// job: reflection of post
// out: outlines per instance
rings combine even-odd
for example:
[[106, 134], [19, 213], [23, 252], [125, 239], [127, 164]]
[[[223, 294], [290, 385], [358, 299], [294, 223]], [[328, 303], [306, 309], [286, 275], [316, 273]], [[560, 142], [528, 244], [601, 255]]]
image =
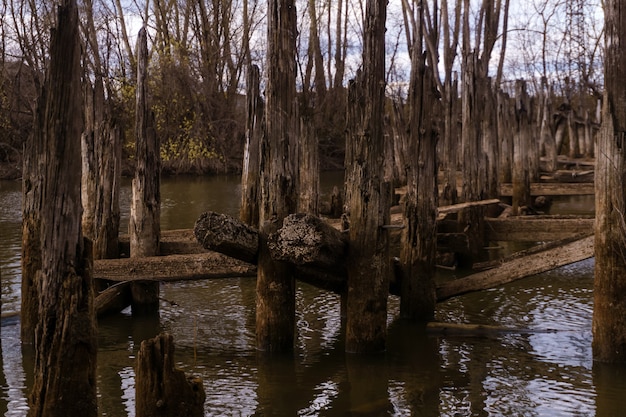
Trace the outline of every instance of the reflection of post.
[[346, 415], [369, 415], [374, 416], [393, 415], [394, 410], [389, 397], [389, 377], [386, 373], [387, 367], [385, 354], [372, 356], [352, 355], [346, 355], [346, 368], [349, 386], [349, 408]]
[[594, 360], [592, 371], [593, 383], [595, 395], [595, 416], [615, 416], [622, 415], [624, 411], [623, 394], [623, 388], [624, 374], [624, 368], [621, 366], [616, 366], [609, 364], [601, 363]]
[[266, 416], [297, 416], [299, 411], [302, 409], [297, 400], [298, 396], [296, 390], [300, 390], [300, 384], [297, 379], [296, 375], [295, 362], [293, 356], [268, 356], [264, 354], [260, 354], [258, 361], [258, 380], [257, 395], [258, 407], [255, 415]]
[[[148, 104], [147, 79], [148, 54], [146, 29], [142, 28], [139, 33], [137, 43], [138, 48], [137, 59], [136, 116], [135, 132], [136, 136], [136, 169], [135, 176], [132, 182], [132, 196], [129, 226], [130, 242], [130, 257], [154, 256], [159, 254], [160, 228], [160, 162], [158, 138], [154, 129], [153, 115]], [[159, 283], [133, 283], [131, 287], [133, 296], [133, 313], [151, 312], [158, 311]]]
[[[401, 396], [407, 399], [420, 399], [407, 405], [411, 408], [411, 415], [436, 416], [440, 414], [440, 391], [443, 385], [443, 381], [441, 369], [441, 357], [439, 351], [441, 340], [424, 331], [424, 325], [404, 320], [396, 320], [389, 326], [388, 339], [388, 351], [392, 352], [401, 364], [403, 380], [396, 381], [401, 384], [404, 391]], [[390, 366], [385, 363], [385, 367]]]

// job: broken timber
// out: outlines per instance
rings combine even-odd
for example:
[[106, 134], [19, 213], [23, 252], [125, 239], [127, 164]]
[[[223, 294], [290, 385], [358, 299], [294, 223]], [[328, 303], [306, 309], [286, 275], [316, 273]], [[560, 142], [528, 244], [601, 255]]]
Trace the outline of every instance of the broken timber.
[[593, 245], [595, 236], [591, 235], [563, 246], [530, 255], [504, 263], [498, 267], [484, 271], [440, 285], [437, 289], [437, 301], [441, 302], [458, 295], [490, 288], [507, 283], [529, 276], [537, 274], [592, 257], [594, 253]]

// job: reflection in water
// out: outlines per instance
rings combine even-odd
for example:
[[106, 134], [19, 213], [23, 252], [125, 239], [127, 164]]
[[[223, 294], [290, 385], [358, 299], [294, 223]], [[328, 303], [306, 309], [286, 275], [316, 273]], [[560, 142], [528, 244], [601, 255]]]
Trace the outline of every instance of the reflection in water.
[[[134, 362], [141, 341], [165, 330], [175, 336], [177, 365], [187, 373], [202, 376], [206, 388], [206, 416], [467, 416], [526, 416], [621, 415], [626, 388], [626, 368], [591, 364], [592, 259], [498, 288], [455, 298], [438, 305], [437, 321], [498, 325], [531, 330], [523, 333], [434, 334], [420, 326], [396, 320], [398, 312], [398, 297], [389, 298], [388, 352], [375, 356], [345, 355], [339, 296], [302, 284], [297, 287], [297, 337], [294, 355], [269, 358], [255, 349], [255, 279], [245, 278], [163, 284], [160, 315], [138, 319], [126, 312], [99, 321], [98, 391], [101, 416], [134, 416]], [[199, 214], [208, 209], [237, 216], [239, 204], [239, 179], [235, 177], [190, 178], [163, 178], [162, 229], [191, 228]], [[20, 184], [0, 182], [0, 254], [3, 312], [16, 312], [19, 307], [19, 260], [21, 200]], [[19, 342], [19, 320], [14, 317], [2, 321], [0, 389], [0, 414], [13, 417], [26, 416], [26, 392], [31, 383], [32, 355], [24, 355]], [[572, 209], [581, 212], [588, 208], [589, 202], [578, 199]], [[127, 228], [128, 204], [122, 206], [122, 232]], [[126, 184], [120, 201], [128, 201], [130, 187]], [[565, 206], [562, 200], [552, 206], [552, 212]]]

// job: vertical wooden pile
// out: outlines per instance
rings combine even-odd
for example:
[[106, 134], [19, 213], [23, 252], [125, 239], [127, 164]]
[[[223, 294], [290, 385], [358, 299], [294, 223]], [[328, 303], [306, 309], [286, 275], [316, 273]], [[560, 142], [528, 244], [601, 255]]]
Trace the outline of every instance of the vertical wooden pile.
[[431, 68], [425, 65], [425, 55], [417, 53], [421, 48], [421, 42], [416, 42], [413, 49], [409, 101], [411, 110], [410, 125], [410, 134], [407, 181], [407, 190], [404, 215], [405, 228], [402, 235], [401, 262], [403, 269], [400, 310], [401, 316], [414, 320], [426, 321], [433, 320], [436, 300], [434, 276], [435, 272], [436, 244], [437, 226], [436, 222], [438, 189], [437, 184], [437, 135], [433, 123], [438, 103], [433, 94], [435, 90], [434, 77]]
[[281, 227], [284, 218], [289, 214], [295, 212], [297, 205], [297, 180], [295, 164], [297, 157], [297, 130], [298, 122], [297, 111], [295, 54], [297, 33], [295, 4], [293, 0], [268, 0], [268, 76], [266, 90], [265, 132], [261, 145], [261, 193], [259, 219], [260, 239], [257, 276], [256, 323], [257, 350], [271, 352], [284, 352], [293, 350], [295, 330], [295, 282], [292, 267], [284, 263], [272, 259], [267, 248], [267, 236]]
[[[139, 31], [137, 42], [137, 71], [135, 132], [136, 136], [136, 169], [134, 178], [132, 182], [132, 192], [131, 209], [129, 225], [130, 243], [130, 257], [154, 256], [159, 254], [160, 236], [160, 162], [159, 143], [154, 126], [154, 117], [148, 102], [147, 68], [148, 64], [147, 36], [145, 27]], [[159, 282], [144, 283], [134, 282], [131, 284], [133, 313], [146, 313], [158, 311], [159, 295]]]
[[626, 362], [626, 280], [626, 220], [624, 216], [626, 209], [626, 85], [623, 81], [626, 64], [626, 7], [618, 0], [609, 0], [604, 3], [605, 17], [605, 87], [602, 128], [598, 136], [595, 185], [596, 189], [595, 264], [594, 295], [593, 334], [593, 359], [604, 362]]
[[513, 138], [513, 163], [512, 178], [513, 194], [512, 203], [513, 215], [521, 215], [520, 208], [531, 205], [530, 184], [530, 169], [529, 165], [530, 155], [529, 147], [532, 139], [531, 134], [531, 125], [532, 121], [530, 104], [528, 95], [526, 91], [526, 85], [524, 80], [517, 80], [515, 86], [515, 111], [516, 127]]
[[346, 351], [351, 352], [377, 352], [385, 349], [386, 337], [387, 303], [390, 269], [388, 235], [383, 226], [389, 224], [389, 210], [391, 195], [391, 185], [383, 182], [384, 155], [383, 124], [385, 81], [385, 28], [387, 0], [368, 0], [366, 7], [363, 61], [363, 72], [358, 74], [356, 80], [350, 82], [348, 97], [349, 117], [346, 158], [347, 178], [346, 202], [349, 210], [349, 252], [347, 260], [348, 282], [347, 300]]
[[263, 101], [260, 95], [260, 76], [258, 66], [254, 65], [248, 66], [246, 98], [247, 102], [246, 127], [246, 134], [243, 165], [242, 172], [242, 195], [240, 213], [240, 220], [246, 224], [254, 227], [258, 227], [259, 221], [259, 194], [260, 180], [259, 176], [260, 152], [260, 144], [262, 139], [264, 110], [264, 106]]
[[39, 298], [36, 334], [34, 383], [29, 400], [29, 416], [51, 417], [73, 415], [97, 417], [96, 367], [97, 345], [92, 271], [91, 244], [81, 233], [81, 218], [80, 175], [75, 175], [81, 169], [80, 138], [83, 127], [81, 90], [80, 41], [78, 10], [74, 0], [66, 0], [58, 9], [57, 27], [52, 33], [50, 44], [50, 60], [45, 86], [40, 97], [36, 133], [42, 152], [35, 163], [41, 164], [43, 179], [41, 190], [41, 269], [37, 274], [35, 282]]

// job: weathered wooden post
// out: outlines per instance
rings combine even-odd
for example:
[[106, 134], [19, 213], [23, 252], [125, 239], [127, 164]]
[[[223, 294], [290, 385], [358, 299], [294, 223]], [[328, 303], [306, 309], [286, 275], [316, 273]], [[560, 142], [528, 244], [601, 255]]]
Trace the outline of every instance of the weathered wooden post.
[[295, 330], [295, 283], [292, 267], [272, 259], [267, 248], [266, 240], [268, 235], [280, 228], [285, 217], [297, 209], [297, 183], [295, 163], [297, 159], [297, 110], [295, 58], [297, 29], [295, 4], [293, 0], [268, 0], [268, 76], [266, 90], [265, 132], [261, 146], [261, 200], [259, 216], [260, 244], [258, 259], [256, 313], [256, 329], [257, 349], [269, 352], [284, 352], [293, 350]]
[[160, 334], [152, 339], [142, 341], [137, 357], [135, 390], [136, 394], [135, 405], [135, 413], [137, 417], [204, 417], [204, 402], [206, 397], [203, 385], [202, 379], [198, 377], [187, 377], [182, 370], [176, 369], [174, 357], [175, 348], [172, 335], [167, 334]]
[[626, 209], [626, 97], [626, 85], [623, 81], [626, 64], [626, 7], [618, 0], [608, 0], [604, 3], [605, 19], [605, 87], [602, 122], [602, 126], [598, 135], [595, 184], [596, 190], [595, 258], [593, 333], [592, 347], [594, 360], [604, 362], [626, 362], [626, 280], [626, 220], [624, 216]]
[[529, 157], [528, 147], [530, 146], [531, 136], [530, 124], [531, 122], [529, 99], [526, 90], [526, 84], [524, 80], [517, 80], [515, 86], [515, 106], [516, 128], [513, 140], [513, 167], [512, 184], [513, 190], [512, 207], [514, 215], [519, 215], [521, 206], [530, 206], [531, 202], [530, 188]]
[[58, 9], [57, 27], [52, 33], [50, 43], [50, 59], [46, 82], [39, 101], [42, 118], [38, 119], [39, 125], [36, 130], [43, 152], [38, 163], [42, 164], [43, 174], [41, 201], [41, 270], [37, 273], [36, 284], [39, 297], [38, 320], [35, 341], [35, 367], [33, 388], [29, 400], [29, 417], [49, 417], [75, 415], [94, 417], [98, 415], [96, 384], [97, 329], [93, 301], [94, 297], [92, 273], [91, 244], [81, 233], [81, 218], [80, 175], [75, 175], [81, 168], [80, 138], [83, 127], [81, 90], [80, 41], [78, 10], [74, 0], [66, 0]]
[[511, 114], [510, 95], [499, 89], [497, 96], [497, 115], [498, 135], [500, 144], [499, 183], [510, 183], [512, 180], [512, 162], [513, 158], [512, 129]]
[[87, 82], [85, 89], [86, 113], [85, 128], [82, 137], [82, 169], [83, 233], [93, 241], [94, 251], [94, 259], [110, 259], [117, 258], [119, 254], [118, 232], [120, 222], [119, 193], [121, 177], [121, 129], [114, 120], [105, 98], [103, 81], [101, 76], [97, 76], [93, 86]]
[[[481, 127], [482, 114], [480, 101], [483, 95], [481, 92], [478, 72], [479, 66], [475, 52], [464, 52], [464, 62], [462, 78], [463, 82], [462, 95], [462, 127], [463, 177], [462, 198], [463, 202], [479, 201], [483, 199], [485, 195], [486, 170], [484, 154], [482, 150]], [[469, 248], [472, 257], [478, 256], [484, 248], [484, 208], [477, 206], [468, 208], [459, 213], [458, 219], [460, 229], [464, 231], [468, 237]]]
[[22, 344], [34, 344], [35, 327], [38, 321], [38, 308], [39, 298], [36, 281], [37, 275], [41, 268], [41, 214], [43, 190], [43, 170], [42, 159], [44, 154], [42, 141], [45, 116], [44, 112], [45, 108], [44, 97], [40, 95], [35, 111], [33, 129], [33, 134], [29, 136], [24, 151], [22, 191], [23, 191], [22, 214], [22, 238], [21, 261], [22, 278], [21, 285], [21, 310], [20, 319]]
[[434, 79], [431, 68], [425, 65], [425, 55], [417, 53], [421, 48], [421, 41], [413, 46], [412, 65], [409, 95], [410, 114], [410, 134], [407, 181], [407, 191], [404, 210], [405, 228], [402, 235], [401, 260], [403, 270], [400, 311], [401, 317], [422, 321], [433, 320], [436, 300], [434, 279], [435, 267], [437, 227], [436, 223], [438, 190], [437, 183], [437, 133], [434, 128], [435, 110], [438, 103], [433, 94], [435, 88]]
[[386, 336], [387, 302], [389, 287], [390, 264], [387, 231], [383, 228], [390, 223], [389, 209], [391, 197], [391, 185], [383, 182], [384, 147], [383, 124], [385, 81], [385, 29], [387, 0], [368, 0], [366, 6], [363, 60], [363, 70], [349, 86], [348, 105], [351, 113], [347, 139], [350, 150], [346, 152], [347, 177], [346, 201], [349, 212], [349, 251], [347, 259], [348, 282], [347, 301], [346, 348], [347, 352], [379, 352], [385, 349]]
[[[159, 142], [154, 127], [154, 117], [148, 102], [147, 83], [148, 52], [146, 30], [144, 26], [139, 32], [137, 42], [137, 70], [135, 132], [136, 136], [136, 169], [134, 178], [132, 182], [132, 196], [129, 226], [130, 242], [130, 257], [154, 256], [159, 254], [160, 238], [160, 161]], [[158, 310], [159, 296], [159, 283], [133, 282], [131, 286], [133, 300], [132, 305], [133, 313], [153, 312]]]
[[259, 68], [255, 64], [248, 67], [246, 98], [247, 102], [246, 127], [246, 133], [242, 174], [242, 195], [240, 213], [240, 220], [246, 224], [257, 227], [259, 223], [259, 194], [260, 180], [259, 176], [260, 162], [260, 143], [262, 139], [263, 126], [264, 106], [263, 100], [260, 96], [260, 81]]
[[[300, 142], [298, 146], [298, 204], [297, 211], [317, 215], [319, 214], [319, 149], [315, 126], [315, 118], [308, 114], [300, 117]], [[312, 111], [312, 109], [308, 109], [304, 111]]]
[[552, 119], [552, 89], [548, 87], [547, 81], [543, 78], [542, 83], [542, 89], [540, 99], [541, 113], [540, 136], [540, 146], [546, 158], [546, 172], [554, 172], [557, 167], [557, 152], [555, 134]]
[[443, 173], [443, 186], [441, 194], [441, 203], [445, 205], [450, 205], [458, 203], [457, 175], [459, 142], [458, 137], [458, 80], [455, 73], [455, 80], [446, 80], [445, 89], [445, 99], [443, 105], [444, 110], [443, 125], [443, 141], [442, 145], [443, 153], [442, 157]]
[[496, 98], [490, 77], [485, 77], [481, 82], [482, 105], [484, 109], [482, 117], [481, 128], [482, 147], [485, 158], [486, 177], [485, 178], [485, 189], [486, 193], [485, 198], [499, 198], [499, 177], [500, 149], [498, 137], [496, 103]]

